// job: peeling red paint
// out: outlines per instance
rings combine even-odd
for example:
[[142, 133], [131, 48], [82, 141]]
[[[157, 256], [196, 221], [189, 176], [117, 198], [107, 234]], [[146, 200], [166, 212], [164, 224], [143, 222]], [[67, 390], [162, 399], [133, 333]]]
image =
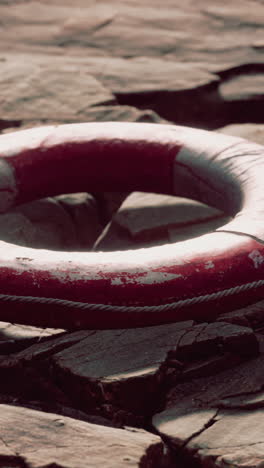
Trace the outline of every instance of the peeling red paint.
[[[241, 204], [240, 193], [244, 193], [243, 204], [239, 217], [227, 225], [225, 230], [180, 243], [133, 252], [83, 254], [72, 252], [69, 256], [56, 252], [45, 253], [6, 244], [7, 254], [3, 245], [0, 261], [0, 294], [64, 299], [79, 302], [99, 304], [152, 305], [169, 303], [218, 292], [264, 279], [264, 245], [253, 238], [264, 237], [262, 218], [264, 214], [262, 198], [263, 149], [233, 138], [192, 129], [150, 124], [105, 124], [64, 125], [62, 126], [18, 132], [15, 137], [4, 136], [0, 141], [1, 157], [13, 170], [17, 190], [16, 201], [21, 203], [38, 197], [76, 191], [139, 190], [172, 194], [176, 192], [175, 181], [175, 158], [179, 156], [184, 167], [194, 165], [181, 184], [181, 189], [188, 192], [188, 184], [196, 174], [197, 167], [204, 171], [201, 177], [193, 180], [206, 181], [215, 172], [215, 176], [234, 184], [230, 190], [231, 195], [236, 197], [235, 204]], [[144, 313], [134, 316], [127, 312], [127, 322], [144, 325], [176, 320], [203, 316], [201, 308], [191, 306], [188, 311], [166, 312], [160, 311], [153, 320]], [[238, 157], [253, 146], [254, 165], [258, 162], [260, 170], [247, 173], [247, 181], [251, 180], [251, 185], [246, 184], [240, 176], [243, 172], [238, 164], [229, 164], [227, 171], [222, 152], [229, 161], [228, 147], [232, 148], [232, 162], [237, 147]], [[206, 312], [212, 306], [218, 310], [229, 301], [231, 305], [264, 295], [264, 282], [257, 290], [243, 291], [235, 296], [202, 304]], [[251, 208], [254, 213], [251, 231], [247, 235], [247, 218]], [[114, 320], [116, 326], [127, 323], [117, 311]], [[204, 186], [213, 193], [215, 188], [210, 179]], [[78, 320], [88, 323], [84, 313], [78, 312]], [[98, 320], [105, 319], [108, 325], [111, 316], [103, 313]], [[199, 194], [202, 190], [198, 183], [193, 193]], [[61, 319], [60, 326], [71, 320], [68, 313], [66, 322]], [[202, 151], [203, 141], [207, 142], [206, 151]], [[206, 171], [210, 161], [210, 172]]]

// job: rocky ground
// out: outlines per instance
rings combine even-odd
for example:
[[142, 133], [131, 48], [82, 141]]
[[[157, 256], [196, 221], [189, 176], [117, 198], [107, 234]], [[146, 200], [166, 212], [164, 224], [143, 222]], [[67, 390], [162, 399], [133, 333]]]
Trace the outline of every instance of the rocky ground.
[[[0, 322], [0, 467], [29, 468], [59, 467], [72, 468], [92, 467], [191, 468], [264, 468], [264, 302], [253, 306], [221, 315], [217, 321], [209, 323], [186, 322], [134, 330], [86, 331], [69, 332], [65, 330], [41, 329]], [[44, 0], [36, 2], [25, 0], [0, 0], [0, 129], [2, 133], [39, 125], [86, 121], [170, 122], [239, 135], [264, 144], [264, 45], [263, 28], [264, 8], [262, 0], [199, 1], [157, 0], [96, 1], [86, 0]], [[0, 238], [22, 245], [64, 250], [119, 250], [171, 243], [202, 234], [227, 222], [225, 214], [203, 204], [177, 197], [140, 193], [104, 193], [98, 188], [98, 192], [71, 194], [36, 201], [0, 215]]]

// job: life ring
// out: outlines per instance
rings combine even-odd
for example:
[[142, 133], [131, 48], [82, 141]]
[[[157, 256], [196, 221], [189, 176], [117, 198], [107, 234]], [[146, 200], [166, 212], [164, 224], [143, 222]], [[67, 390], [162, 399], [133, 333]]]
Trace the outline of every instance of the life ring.
[[264, 163], [264, 147], [243, 139], [190, 128], [168, 125], [108, 122], [110, 123], [88, 123], [41, 127], [2, 135], [0, 139], [0, 210], [4, 212], [17, 204], [27, 202], [36, 198], [78, 191], [107, 191], [138, 190], [180, 195], [202, 201], [218, 208], [233, 216], [232, 221], [213, 232], [175, 244], [123, 252], [59, 252], [33, 249], [0, 242], [0, 320], [43, 326], [70, 328], [123, 328], [148, 326], [189, 319], [209, 320], [221, 312], [260, 300], [264, 297], [264, 196], [263, 189]]

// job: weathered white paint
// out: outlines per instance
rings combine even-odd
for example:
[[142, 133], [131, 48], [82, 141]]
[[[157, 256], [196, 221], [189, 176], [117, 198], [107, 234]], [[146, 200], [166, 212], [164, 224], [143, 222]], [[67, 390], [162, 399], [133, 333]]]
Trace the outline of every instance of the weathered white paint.
[[248, 256], [253, 262], [255, 268], [258, 269], [260, 265], [262, 265], [264, 261], [264, 256], [257, 250], [253, 250]]

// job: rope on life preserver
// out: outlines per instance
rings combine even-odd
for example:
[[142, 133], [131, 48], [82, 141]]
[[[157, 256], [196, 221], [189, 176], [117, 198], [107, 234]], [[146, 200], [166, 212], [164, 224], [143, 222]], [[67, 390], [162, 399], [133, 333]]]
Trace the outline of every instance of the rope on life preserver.
[[0, 319], [21, 323], [69, 328], [117, 328], [152, 325], [193, 318], [208, 319], [224, 310], [241, 306], [264, 298], [264, 200], [262, 196], [262, 183], [264, 172], [264, 147], [240, 139], [204, 131], [168, 125], [106, 123], [65, 125], [54, 127], [43, 127], [0, 136], [0, 209], [5, 212], [9, 207], [43, 196], [76, 191], [98, 191], [98, 185], [103, 191], [120, 190], [143, 190], [188, 196], [222, 209], [235, 219], [217, 231], [183, 242], [133, 251], [85, 253], [77, 252], [57, 252], [32, 249], [0, 242]]
[[100, 304], [92, 304], [52, 298], [25, 296], [13, 296], [0, 294], [0, 302], [9, 302], [13, 303], [17, 302], [30, 304], [31, 303], [36, 305], [41, 304], [52, 305], [54, 304], [69, 308], [93, 311], [113, 311], [117, 310], [121, 312], [129, 311], [132, 312], [153, 312], [168, 311], [203, 303], [208, 301], [215, 300], [230, 296], [253, 289], [264, 286], [264, 280], [259, 280], [232, 288], [215, 292], [210, 294], [181, 300], [174, 302], [152, 306], [136, 306], [122, 305]]
[[[106, 313], [108, 312], [117, 313], [115, 312], [124, 313], [130, 312], [131, 313], [151, 314], [169, 312], [190, 307], [196, 305], [201, 305], [208, 302], [230, 297], [239, 293], [257, 289], [264, 286], [264, 280], [254, 281], [254, 282], [245, 284], [228, 289], [201, 296], [185, 299], [170, 303], [151, 306], [137, 306], [121, 305], [101, 304], [92, 304], [52, 298], [25, 296], [13, 296], [0, 294], [0, 303], [12, 305], [16, 304], [36, 306], [41, 304], [47, 306], [58, 306], [63, 309], [74, 311], [78, 310], [92, 312], [101, 312]], [[71, 327], [75, 329], [82, 326], [82, 323], [76, 318], [75, 322], [71, 324]], [[140, 321], [138, 322], [135, 316], [134, 326], [140, 326]], [[124, 324], [120, 321], [120, 328]], [[96, 327], [101, 328], [98, 323]]]

